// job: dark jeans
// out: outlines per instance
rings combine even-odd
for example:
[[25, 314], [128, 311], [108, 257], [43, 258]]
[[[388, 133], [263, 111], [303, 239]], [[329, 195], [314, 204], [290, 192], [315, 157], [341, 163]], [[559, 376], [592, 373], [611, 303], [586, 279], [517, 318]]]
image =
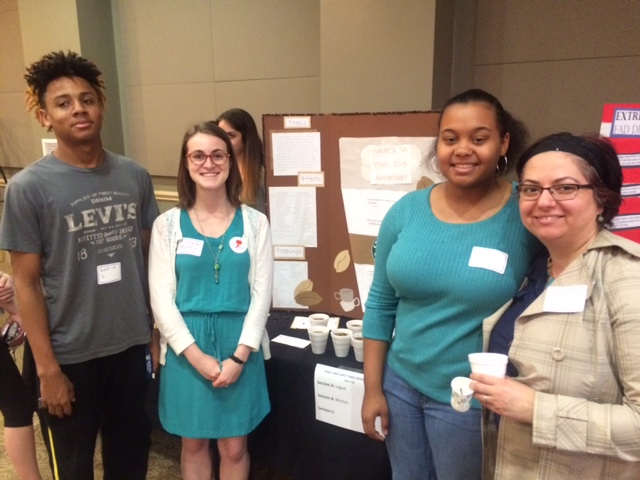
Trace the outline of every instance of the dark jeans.
[[146, 476], [150, 443], [150, 427], [145, 408], [145, 398], [147, 383], [147, 376], [145, 356], [145, 345], [138, 345], [116, 354], [76, 364], [61, 365], [62, 371], [73, 384], [76, 400], [72, 405], [73, 414], [62, 419], [51, 415], [44, 411], [39, 412], [46, 444], [49, 451], [50, 462], [54, 479], [71, 480], [90, 480], [94, 478], [94, 454], [97, 435], [100, 431], [102, 443], [102, 455], [105, 480], [143, 480]]

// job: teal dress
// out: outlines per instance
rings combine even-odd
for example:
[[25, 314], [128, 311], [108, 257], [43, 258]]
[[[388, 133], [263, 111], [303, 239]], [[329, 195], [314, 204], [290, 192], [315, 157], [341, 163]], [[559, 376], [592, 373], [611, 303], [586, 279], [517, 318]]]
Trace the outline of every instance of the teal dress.
[[[216, 238], [208, 237], [199, 256], [185, 254], [176, 256], [176, 271], [177, 281], [176, 304], [201, 351], [223, 361], [235, 352], [252, 296], [248, 279], [250, 259], [248, 250], [240, 251], [233, 248], [235, 240], [242, 237], [244, 229], [242, 211], [238, 209], [224, 237]], [[252, 352], [237, 381], [227, 388], [214, 388], [211, 381], [207, 380], [197, 372], [183, 355], [177, 355], [170, 347], [167, 352], [166, 363], [161, 372], [159, 404], [160, 420], [165, 430], [173, 434], [189, 438], [226, 438], [248, 435], [262, 420], [270, 410], [262, 351]], [[180, 216], [180, 227], [184, 238], [190, 238], [205, 241], [204, 237], [195, 229], [187, 213], [184, 209]], [[218, 258], [219, 268], [219, 282], [215, 284], [214, 259], [222, 240], [224, 244]]]

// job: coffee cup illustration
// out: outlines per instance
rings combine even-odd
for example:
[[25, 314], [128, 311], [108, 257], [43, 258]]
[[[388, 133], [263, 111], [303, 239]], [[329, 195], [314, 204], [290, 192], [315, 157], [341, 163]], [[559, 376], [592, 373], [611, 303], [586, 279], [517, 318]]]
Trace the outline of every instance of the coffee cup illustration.
[[341, 306], [346, 313], [352, 310], [356, 307], [360, 305], [360, 301], [358, 297], [354, 297], [354, 291], [349, 288], [341, 288], [338, 292], [334, 292], [334, 297], [340, 301]]
[[352, 310], [356, 307], [360, 305], [360, 300], [357, 298], [355, 298], [349, 302], [343, 300], [339, 303], [345, 312], [348, 312]]
[[349, 302], [353, 301], [354, 297], [354, 293], [352, 289], [348, 288], [343, 288], [338, 291], [339, 292], [334, 292], [334, 297], [338, 300], [342, 301]]

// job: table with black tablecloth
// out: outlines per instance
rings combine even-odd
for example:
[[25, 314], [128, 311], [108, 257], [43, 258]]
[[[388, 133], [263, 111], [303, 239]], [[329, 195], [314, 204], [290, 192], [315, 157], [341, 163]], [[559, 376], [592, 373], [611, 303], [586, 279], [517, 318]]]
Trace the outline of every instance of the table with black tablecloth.
[[[272, 411], [249, 438], [252, 463], [283, 474], [295, 480], [385, 480], [392, 478], [388, 457], [384, 443], [371, 440], [364, 434], [315, 420], [315, 407], [314, 373], [317, 364], [362, 371], [362, 363], [356, 361], [352, 349], [347, 358], [339, 358], [335, 356], [331, 340], [329, 338], [326, 353], [318, 355], [312, 354], [310, 346], [301, 349], [271, 341], [271, 359], [265, 363]], [[312, 313], [272, 312], [266, 326], [271, 340], [281, 334], [308, 339], [307, 330], [291, 329], [290, 325], [296, 315], [306, 315]], [[344, 327], [348, 319], [342, 318], [339, 326]]]

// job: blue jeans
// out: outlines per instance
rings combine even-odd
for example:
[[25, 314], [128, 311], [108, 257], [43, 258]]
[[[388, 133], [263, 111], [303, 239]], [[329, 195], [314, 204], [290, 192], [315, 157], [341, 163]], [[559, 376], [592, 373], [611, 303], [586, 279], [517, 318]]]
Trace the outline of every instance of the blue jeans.
[[392, 468], [393, 480], [480, 480], [482, 475], [481, 410], [472, 409], [464, 413], [457, 412], [448, 404], [443, 404], [422, 394], [405, 382], [387, 364], [384, 375], [383, 386], [389, 409], [389, 433], [385, 440]]

